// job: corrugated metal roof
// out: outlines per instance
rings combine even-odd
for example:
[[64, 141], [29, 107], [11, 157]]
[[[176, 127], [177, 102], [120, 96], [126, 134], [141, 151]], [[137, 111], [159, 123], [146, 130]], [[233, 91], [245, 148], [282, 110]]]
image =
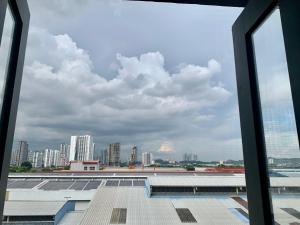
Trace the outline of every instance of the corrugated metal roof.
[[59, 210], [63, 207], [66, 202], [64, 201], [5, 201], [4, 210], [4, 216], [49, 216], [56, 215]]
[[[167, 177], [157, 176], [149, 177], [148, 180], [150, 186], [167, 186], [172, 187], [176, 186], [187, 187], [195, 186], [212, 187], [210, 186], [217, 187], [234, 187], [236, 186], [241, 187], [246, 186], [245, 180], [245, 176], [191, 176], [181, 177], [171, 176]], [[300, 187], [300, 177], [273, 177], [269, 180], [271, 180], [271, 186], [278, 187]]]
[[[80, 224], [83, 225], [105, 225], [110, 224], [111, 216], [114, 208], [127, 208], [126, 225], [183, 225], [176, 211], [176, 208], [188, 208], [198, 222], [192, 224], [219, 224], [242, 225], [244, 223], [238, 219], [235, 215], [231, 213], [229, 209], [231, 205], [224, 203], [224, 200], [216, 199], [212, 197], [208, 198], [179, 199], [169, 198], [148, 198], [145, 192], [144, 188], [132, 188], [124, 187], [120, 188], [112, 187], [100, 187], [97, 191], [93, 199]], [[236, 207], [240, 206], [232, 200], [228, 198], [229, 202]]]

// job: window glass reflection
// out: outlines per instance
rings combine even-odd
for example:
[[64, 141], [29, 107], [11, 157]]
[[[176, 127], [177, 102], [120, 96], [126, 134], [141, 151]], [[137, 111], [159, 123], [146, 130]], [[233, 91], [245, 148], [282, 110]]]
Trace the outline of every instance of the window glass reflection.
[[[257, 79], [259, 86], [259, 91], [261, 103], [265, 140], [267, 153], [273, 204], [276, 222], [283, 224], [291, 224], [299, 220], [282, 209], [286, 208], [290, 208], [297, 211], [300, 205], [298, 195], [300, 192], [299, 188], [295, 186], [300, 177], [300, 170], [298, 169], [300, 164], [300, 154], [292, 97], [288, 71], [279, 9], [276, 9], [262, 25], [253, 35], [253, 39], [256, 61]], [[278, 176], [285, 184], [278, 187]]]
[[14, 27], [14, 20], [11, 11], [8, 6], [6, 12], [5, 19], [4, 23], [2, 39], [1, 38], [0, 53], [0, 110], [2, 107], [3, 102], [4, 86], [6, 78], [8, 64], [11, 47], [13, 33]]

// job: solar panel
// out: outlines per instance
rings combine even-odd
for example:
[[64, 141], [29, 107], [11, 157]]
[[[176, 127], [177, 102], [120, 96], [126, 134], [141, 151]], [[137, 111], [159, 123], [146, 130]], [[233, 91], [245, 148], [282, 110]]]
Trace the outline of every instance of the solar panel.
[[43, 181], [34, 181], [20, 180], [22, 181], [17, 181], [10, 183], [9, 183], [7, 187], [10, 189], [30, 189], [36, 186], [42, 182]]
[[126, 224], [127, 210], [126, 208], [113, 208], [113, 209], [111, 217], [110, 224]]
[[145, 186], [145, 181], [143, 180], [133, 180], [133, 186]]
[[132, 186], [132, 180], [121, 180], [119, 184], [119, 186]]
[[44, 185], [41, 187], [40, 188], [40, 189], [47, 190], [64, 190], [69, 188], [74, 182], [75, 181], [50, 181], [48, 182]]
[[86, 181], [77, 181], [73, 183], [69, 188], [69, 189], [74, 190], [81, 190], [86, 186], [88, 182]]
[[91, 181], [85, 186], [84, 190], [88, 190], [97, 189], [99, 185], [100, 185], [102, 181], [100, 180], [98, 181]]
[[176, 208], [176, 211], [182, 223], [197, 223], [196, 219], [194, 217], [188, 208]]
[[107, 181], [105, 186], [118, 186], [119, 184], [119, 180], [109, 180]]

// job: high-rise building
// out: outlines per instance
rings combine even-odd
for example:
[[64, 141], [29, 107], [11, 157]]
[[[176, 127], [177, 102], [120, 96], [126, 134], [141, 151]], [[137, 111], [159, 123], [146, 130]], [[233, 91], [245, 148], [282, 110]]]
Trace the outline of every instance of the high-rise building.
[[148, 152], [144, 152], [143, 154], [142, 152], [142, 163], [144, 166], [148, 166], [154, 163], [151, 162], [153, 161], [153, 157], [152, 153]]
[[11, 165], [17, 166], [21, 166], [22, 163], [26, 161], [28, 161], [28, 145], [26, 141], [18, 141], [16, 148], [14, 145], [11, 158]]
[[80, 161], [86, 161], [93, 160], [93, 157], [95, 145], [93, 142], [93, 140], [92, 136], [88, 135], [83, 135], [85, 136], [71, 136], [70, 149], [69, 157], [69, 161], [77, 160]]
[[60, 147], [60, 160], [59, 165], [61, 166], [65, 166], [69, 164], [69, 159], [70, 149], [70, 145], [63, 143], [65, 144], [61, 144]]
[[138, 154], [137, 150], [137, 146], [135, 144], [132, 148], [130, 159], [130, 164], [135, 164], [137, 161], [137, 152]]
[[108, 164], [108, 150], [106, 149], [101, 151], [101, 156], [100, 160], [102, 164]]
[[44, 152], [44, 167], [59, 166], [60, 160], [60, 152], [59, 150], [47, 149]]
[[41, 168], [43, 165], [44, 156], [43, 152], [34, 152], [33, 154], [32, 167], [35, 168]]
[[197, 154], [193, 154], [193, 161], [198, 161], [198, 155]]
[[190, 153], [184, 153], [183, 157], [183, 161], [188, 162], [192, 161], [192, 154]]
[[13, 148], [11, 154], [10, 165], [12, 166], [16, 166], [17, 156], [17, 150]]
[[28, 161], [32, 163], [33, 161], [33, 156], [34, 152], [33, 151], [29, 151], [28, 154], [27, 162]]
[[118, 166], [120, 163], [120, 143], [112, 143], [114, 144], [109, 144], [108, 153], [108, 161], [110, 166]]

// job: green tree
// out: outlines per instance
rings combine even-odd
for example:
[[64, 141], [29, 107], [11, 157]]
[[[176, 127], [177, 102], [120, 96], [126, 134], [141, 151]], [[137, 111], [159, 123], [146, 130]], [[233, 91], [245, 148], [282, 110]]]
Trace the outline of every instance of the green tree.
[[21, 166], [22, 167], [27, 171], [31, 170], [32, 166], [31, 162], [27, 161], [26, 161], [22, 163]]
[[185, 167], [187, 171], [195, 171], [195, 167], [194, 167], [190, 165], [189, 165]]
[[64, 166], [64, 170], [70, 170], [70, 166]]

